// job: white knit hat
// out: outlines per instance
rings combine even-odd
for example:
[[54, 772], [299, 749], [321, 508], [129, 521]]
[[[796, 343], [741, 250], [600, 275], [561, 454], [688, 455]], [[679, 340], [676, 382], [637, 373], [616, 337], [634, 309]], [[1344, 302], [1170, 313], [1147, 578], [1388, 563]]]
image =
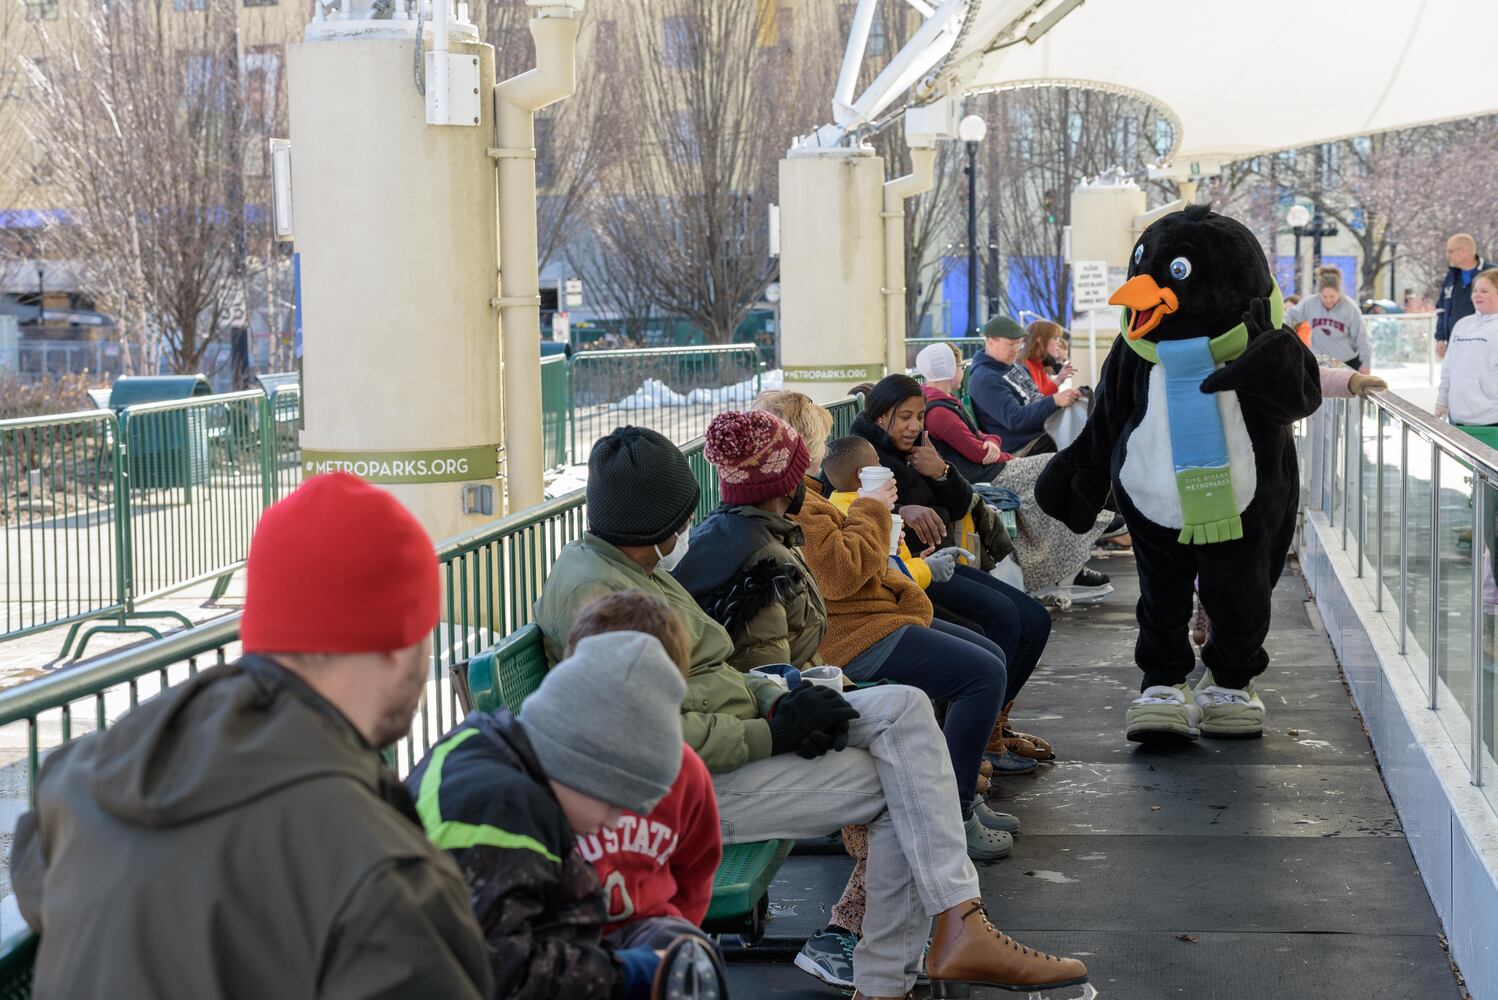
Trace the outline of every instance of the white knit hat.
[[927, 345], [917, 355], [916, 366], [919, 373], [927, 380], [947, 380], [955, 378], [957, 374], [957, 360], [952, 347], [944, 343]]

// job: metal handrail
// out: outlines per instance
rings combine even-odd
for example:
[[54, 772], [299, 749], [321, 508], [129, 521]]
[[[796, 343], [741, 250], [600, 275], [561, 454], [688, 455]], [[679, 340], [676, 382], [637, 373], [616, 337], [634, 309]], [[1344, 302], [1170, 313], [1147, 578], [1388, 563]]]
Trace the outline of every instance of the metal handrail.
[[1429, 443], [1438, 444], [1446, 450], [1466, 459], [1475, 466], [1481, 466], [1493, 479], [1498, 479], [1498, 450], [1463, 432], [1455, 426], [1408, 401], [1391, 390], [1373, 390], [1366, 397], [1378, 407], [1391, 413], [1413, 428], [1418, 435]]
[[101, 694], [107, 687], [127, 682], [223, 647], [237, 640], [241, 614], [234, 613], [142, 646], [109, 654], [80, 667], [59, 671], [0, 693], [0, 726], [33, 718], [42, 712], [61, 708], [79, 700]]
[[50, 414], [27, 417], [9, 418], [0, 421], [0, 430], [38, 426], [45, 426], [63, 423], [71, 423], [115, 417], [113, 410], [100, 408], [90, 410], [76, 411], [60, 414]]
[[704, 354], [737, 353], [759, 355], [759, 348], [756, 344], [741, 343], [718, 345], [692, 345], [657, 348], [634, 348], [599, 350], [581, 350], [574, 353], [570, 360], [574, 362], [587, 358], [602, 358], [656, 357], [683, 354]]

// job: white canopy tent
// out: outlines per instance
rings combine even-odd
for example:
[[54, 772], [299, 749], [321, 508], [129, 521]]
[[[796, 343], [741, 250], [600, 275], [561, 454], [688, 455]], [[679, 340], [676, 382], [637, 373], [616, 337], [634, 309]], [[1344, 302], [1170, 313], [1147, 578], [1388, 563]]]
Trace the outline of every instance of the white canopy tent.
[[[849, 134], [895, 103], [918, 104], [935, 97], [1031, 86], [1080, 85], [1133, 94], [1156, 105], [1176, 123], [1175, 160], [1225, 160], [1395, 128], [1498, 112], [1498, 60], [1493, 51], [1494, 0], [1195, 0], [948, 0], [932, 5], [905, 0], [924, 12], [929, 30], [917, 33], [885, 74], [855, 99], [845, 88], [834, 105], [840, 133]], [[848, 54], [861, 61], [863, 49], [856, 18]], [[881, 0], [862, 0], [870, 9]]]

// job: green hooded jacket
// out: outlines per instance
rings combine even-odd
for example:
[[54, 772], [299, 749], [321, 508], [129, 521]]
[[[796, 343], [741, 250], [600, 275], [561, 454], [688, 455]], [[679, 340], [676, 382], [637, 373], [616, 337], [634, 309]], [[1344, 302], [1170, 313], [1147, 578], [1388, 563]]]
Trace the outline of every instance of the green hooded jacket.
[[484, 941], [469, 905], [467, 889], [452, 859], [429, 844], [409, 794], [343, 715], [294, 675], [266, 657], [248, 656], [237, 663], [211, 668], [144, 703], [105, 732], [86, 736], [50, 753], [38, 777], [35, 809], [18, 820], [12, 856], [12, 879], [22, 916], [42, 936], [34, 973], [37, 997], [269, 998], [488, 997], [494, 987]]
[[735, 655], [735, 645], [723, 627], [707, 616], [692, 597], [670, 574], [659, 568], [648, 575], [615, 546], [589, 533], [564, 547], [554, 564], [536, 608], [536, 622], [544, 634], [547, 657], [554, 664], [563, 658], [574, 617], [590, 602], [611, 592], [642, 591], [661, 598], [679, 614], [691, 641], [692, 661], [682, 719], [683, 737], [713, 772], [732, 771], [751, 761], [767, 758], [771, 751], [770, 731], [764, 716], [784, 689], [768, 679], [741, 673], [727, 662]]

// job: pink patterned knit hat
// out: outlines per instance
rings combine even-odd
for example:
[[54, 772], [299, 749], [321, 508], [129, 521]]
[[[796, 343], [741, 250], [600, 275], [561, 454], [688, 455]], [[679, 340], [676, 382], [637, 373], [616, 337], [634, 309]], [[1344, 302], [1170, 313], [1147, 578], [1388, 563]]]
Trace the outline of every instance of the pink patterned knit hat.
[[764, 411], [727, 411], [712, 419], [706, 433], [706, 457], [718, 470], [722, 497], [725, 502], [735, 504], [752, 504], [794, 493], [810, 465], [809, 451], [796, 431], [778, 418]]

